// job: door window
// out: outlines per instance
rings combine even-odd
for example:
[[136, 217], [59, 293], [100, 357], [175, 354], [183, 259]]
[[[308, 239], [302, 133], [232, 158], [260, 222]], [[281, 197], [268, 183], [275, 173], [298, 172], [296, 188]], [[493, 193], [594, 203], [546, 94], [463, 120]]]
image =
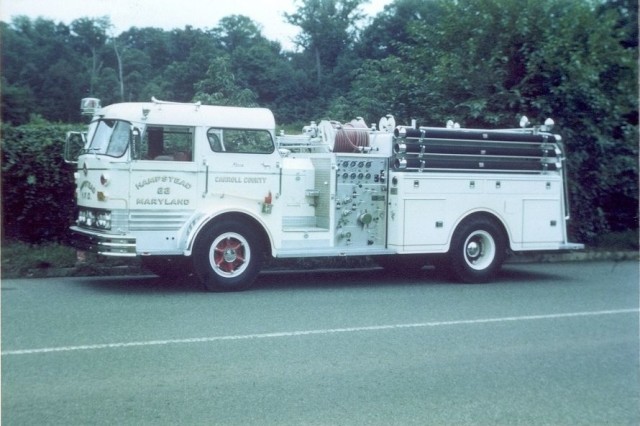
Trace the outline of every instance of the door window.
[[142, 160], [165, 161], [193, 161], [193, 129], [189, 127], [169, 126], [148, 126], [145, 131], [141, 141], [141, 147], [140, 151]]

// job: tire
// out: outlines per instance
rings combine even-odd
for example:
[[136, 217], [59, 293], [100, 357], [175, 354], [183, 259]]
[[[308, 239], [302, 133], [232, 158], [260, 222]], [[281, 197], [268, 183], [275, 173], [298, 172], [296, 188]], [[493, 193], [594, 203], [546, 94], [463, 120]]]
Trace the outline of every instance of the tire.
[[490, 281], [500, 269], [506, 254], [506, 237], [500, 226], [490, 219], [483, 217], [481, 218], [474, 218], [464, 222], [457, 228], [452, 239], [451, 248], [448, 255], [448, 269], [453, 278], [466, 283], [484, 283]]
[[189, 258], [182, 256], [150, 256], [148, 257], [142, 257], [141, 259], [143, 267], [152, 273], [162, 278], [171, 279], [180, 279], [187, 278], [192, 274], [191, 262]]
[[253, 283], [260, 271], [263, 259], [262, 243], [254, 227], [242, 221], [234, 219], [224, 219], [210, 225], [202, 231], [195, 243], [193, 257], [195, 272], [207, 291], [218, 292], [241, 291], [248, 289]]

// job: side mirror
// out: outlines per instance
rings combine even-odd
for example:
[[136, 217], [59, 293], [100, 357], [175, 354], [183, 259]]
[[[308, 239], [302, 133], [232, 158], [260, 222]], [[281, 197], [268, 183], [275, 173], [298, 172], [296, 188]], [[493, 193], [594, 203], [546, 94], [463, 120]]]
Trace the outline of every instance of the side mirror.
[[141, 134], [139, 128], [132, 127], [131, 134], [131, 155], [133, 160], [138, 160], [141, 158], [141, 154], [140, 150], [141, 146]]
[[82, 132], [67, 132], [65, 141], [64, 158], [64, 162], [71, 164], [77, 164], [79, 156], [82, 152], [85, 147], [86, 143], [86, 133]]

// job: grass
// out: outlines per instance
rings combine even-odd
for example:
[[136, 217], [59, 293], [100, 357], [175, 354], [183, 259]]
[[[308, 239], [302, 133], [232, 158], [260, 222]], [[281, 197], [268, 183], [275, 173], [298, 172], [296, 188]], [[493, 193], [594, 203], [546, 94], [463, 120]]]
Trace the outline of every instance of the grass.
[[79, 262], [76, 249], [62, 244], [54, 243], [46, 243], [36, 245], [13, 240], [2, 242], [1, 261], [1, 278], [40, 277], [66, 275], [98, 275], [103, 274], [104, 269], [128, 266], [133, 271], [140, 268], [139, 259], [115, 258], [109, 258], [87, 253], [85, 262]]
[[[18, 241], [3, 241], [1, 255], [1, 278], [41, 277], [66, 275], [71, 276], [80, 276], [103, 275], [110, 273], [117, 273], [126, 269], [127, 273], [146, 273], [141, 266], [139, 258], [110, 258], [87, 253], [85, 262], [78, 262], [77, 252], [74, 248], [56, 243], [49, 243], [34, 245]], [[302, 259], [291, 259], [271, 260], [266, 263], [265, 267], [271, 269], [312, 269], [326, 267], [359, 267], [369, 265], [370, 261], [365, 258], [349, 258], [339, 257], [319, 259], [314, 258]], [[608, 233], [597, 238], [589, 248], [598, 251], [639, 251], [638, 230]]]

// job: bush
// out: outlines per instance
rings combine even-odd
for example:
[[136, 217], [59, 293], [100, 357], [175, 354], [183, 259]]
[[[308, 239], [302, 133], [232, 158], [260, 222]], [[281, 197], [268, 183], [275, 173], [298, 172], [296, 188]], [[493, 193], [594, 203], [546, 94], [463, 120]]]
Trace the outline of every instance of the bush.
[[75, 186], [73, 175], [74, 167], [64, 162], [63, 158], [64, 142], [67, 132], [79, 126], [44, 123], [39, 123], [14, 127], [7, 125], [1, 126], [2, 138], [2, 224], [3, 238], [13, 238], [32, 243], [47, 241], [54, 242], [63, 242], [67, 240], [68, 228], [75, 218], [75, 202], [74, 198]]

